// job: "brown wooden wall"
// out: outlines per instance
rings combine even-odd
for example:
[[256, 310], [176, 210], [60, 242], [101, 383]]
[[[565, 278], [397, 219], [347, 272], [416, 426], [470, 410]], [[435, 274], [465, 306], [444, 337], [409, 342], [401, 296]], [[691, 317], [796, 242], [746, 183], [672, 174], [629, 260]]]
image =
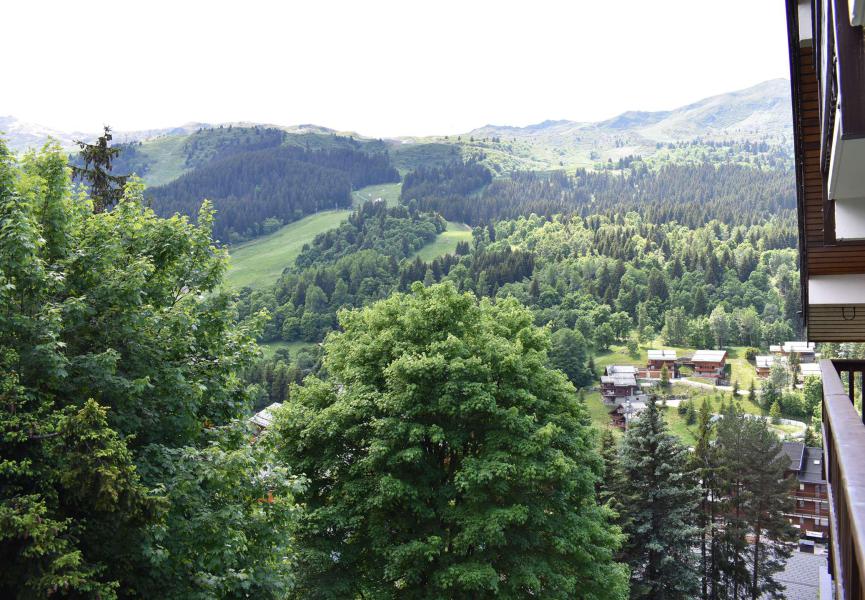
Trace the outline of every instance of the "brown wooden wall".
[[843, 307], [836, 305], [818, 305], [810, 304], [809, 308], [808, 325], [808, 336], [811, 341], [828, 342], [865, 341], [865, 304], [848, 305]]
[[799, 106], [801, 145], [803, 155], [804, 171], [803, 183], [804, 189], [804, 225], [806, 244], [809, 248], [815, 245], [822, 246], [824, 242], [824, 230], [823, 207], [824, 197], [823, 188], [824, 182], [820, 167], [820, 150], [821, 136], [820, 127], [818, 81], [815, 68], [813, 47], [800, 47], [799, 62], [799, 95], [797, 99]]

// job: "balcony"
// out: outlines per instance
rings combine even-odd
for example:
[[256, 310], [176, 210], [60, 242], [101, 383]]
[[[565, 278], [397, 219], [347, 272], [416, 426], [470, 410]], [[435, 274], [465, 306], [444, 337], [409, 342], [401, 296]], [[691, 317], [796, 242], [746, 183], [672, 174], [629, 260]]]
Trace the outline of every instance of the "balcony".
[[[865, 373], [865, 361], [841, 360], [820, 360], [823, 382], [823, 428], [826, 477], [828, 481], [830, 528], [830, 572], [836, 584], [836, 599], [865, 599], [865, 424], [855, 408], [847, 389], [854, 390], [857, 380], [862, 387], [864, 379], [855, 375]], [[842, 378], [848, 382], [846, 390]]]

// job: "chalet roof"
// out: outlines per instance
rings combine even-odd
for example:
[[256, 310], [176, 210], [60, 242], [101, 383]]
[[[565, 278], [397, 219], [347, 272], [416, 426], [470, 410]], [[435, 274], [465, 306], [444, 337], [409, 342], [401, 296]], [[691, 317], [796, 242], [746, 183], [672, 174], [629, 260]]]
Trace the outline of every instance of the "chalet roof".
[[650, 349], [648, 352], [648, 360], [676, 360], [677, 356], [675, 350], [665, 350]]
[[755, 357], [756, 365], [757, 368], [770, 368], [774, 362], [775, 357], [771, 355], [762, 355]]
[[726, 359], [727, 352], [724, 350], [699, 350], [692, 356], [692, 362], [706, 362], [717, 363]]
[[[635, 400], [630, 402], [631, 415], [635, 416], [647, 408], [647, 404], [645, 401]], [[613, 409], [608, 412], [611, 414], [626, 414], [628, 407], [627, 403], [622, 403], [616, 405]]]
[[780, 345], [770, 345], [769, 348], [770, 352], [775, 353], [781, 353], [782, 351], [782, 346]]
[[631, 374], [636, 376], [637, 371], [637, 367], [630, 365], [608, 365], [605, 370], [606, 375], [627, 374]]
[[784, 353], [814, 353], [816, 346], [814, 342], [796, 341], [788, 341], [784, 343], [782, 348]]
[[801, 363], [799, 367], [801, 373], [803, 377], [815, 376], [816, 377], [822, 377], [819, 363], [813, 362], [811, 363]]
[[799, 473], [799, 481], [811, 483], [826, 483], [823, 471], [823, 456], [821, 448], [813, 447], [806, 447], [803, 460], [802, 467]]
[[801, 470], [806, 446], [800, 442], [783, 442], [783, 452], [787, 455], [790, 460], [790, 464], [789, 469], [797, 472]]
[[628, 373], [616, 373], [612, 375], [601, 376], [601, 383], [611, 384], [622, 387], [629, 386], [637, 386], [636, 378], [634, 374]]
[[272, 424], [274, 416], [272, 411], [274, 411], [282, 406], [282, 404], [278, 402], [274, 402], [251, 417], [250, 422], [262, 428], [267, 428]]

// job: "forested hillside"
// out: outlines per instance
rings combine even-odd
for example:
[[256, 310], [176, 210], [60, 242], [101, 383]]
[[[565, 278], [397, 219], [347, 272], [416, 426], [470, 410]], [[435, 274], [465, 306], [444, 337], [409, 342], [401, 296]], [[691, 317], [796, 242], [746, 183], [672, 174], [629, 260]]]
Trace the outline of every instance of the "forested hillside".
[[[398, 172], [391, 166], [386, 153], [369, 154], [363, 151], [347, 149], [325, 150], [308, 150], [298, 147], [280, 146], [240, 152], [232, 146], [227, 149], [220, 146], [206, 154], [214, 157], [171, 183], [148, 190], [156, 212], [166, 216], [176, 213], [194, 215], [203, 197], [211, 200], [217, 211], [214, 232], [220, 240], [229, 241], [246, 239], [270, 232], [281, 225], [321, 210], [350, 207], [352, 203], [351, 190], [371, 184], [398, 180]], [[204, 160], [198, 151], [195, 160]]]
[[663, 223], [675, 221], [695, 228], [715, 219], [730, 225], [753, 225], [774, 216], [794, 218], [795, 196], [792, 173], [787, 170], [773, 170], [726, 164], [666, 165], [654, 170], [641, 161], [630, 161], [619, 170], [587, 171], [582, 169], [571, 175], [561, 172], [522, 172], [493, 180], [488, 170], [476, 162], [458, 163], [422, 168], [406, 175], [401, 196], [403, 202], [417, 200], [419, 209], [440, 212], [445, 218], [475, 225], [533, 214], [549, 216], [558, 214], [601, 215], [612, 217], [629, 212], [637, 212], [652, 222]]

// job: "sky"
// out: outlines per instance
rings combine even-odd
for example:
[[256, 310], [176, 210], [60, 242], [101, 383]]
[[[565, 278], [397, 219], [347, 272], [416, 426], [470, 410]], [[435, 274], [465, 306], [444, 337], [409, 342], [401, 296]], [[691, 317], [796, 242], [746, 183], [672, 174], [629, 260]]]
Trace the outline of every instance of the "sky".
[[557, 0], [501, 0], [303, 1], [91, 0], [3, 0], [0, 5], [4, 53], [0, 113], [65, 131], [97, 131], [104, 123], [122, 131], [167, 127], [192, 122], [248, 121], [284, 125], [311, 123], [372, 136], [425, 135], [465, 132], [485, 124], [525, 125], [550, 119], [601, 120], [628, 110], [664, 110], [789, 74], [783, 0]]

